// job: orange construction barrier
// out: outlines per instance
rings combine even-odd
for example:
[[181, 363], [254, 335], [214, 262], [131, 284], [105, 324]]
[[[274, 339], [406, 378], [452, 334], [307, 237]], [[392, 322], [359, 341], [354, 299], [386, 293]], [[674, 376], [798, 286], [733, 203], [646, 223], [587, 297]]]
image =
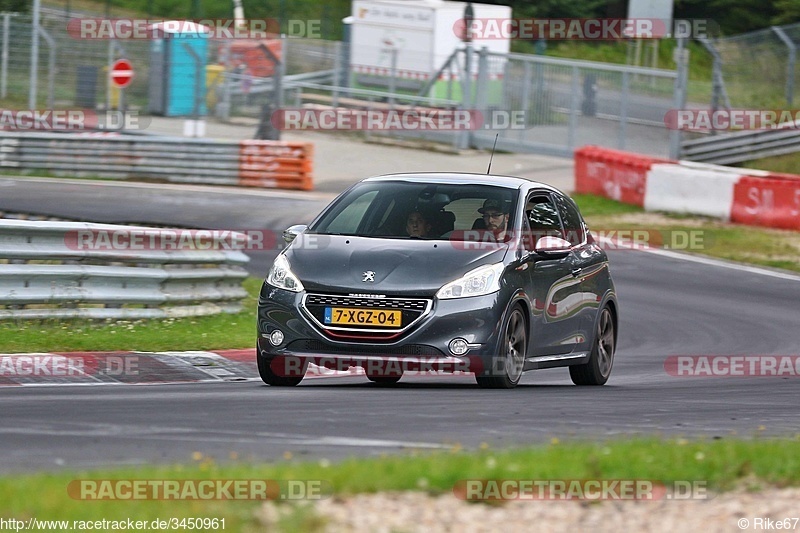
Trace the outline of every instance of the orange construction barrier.
[[248, 140], [241, 141], [240, 150], [239, 175], [239, 185], [256, 187], [304, 190], [308, 191], [313, 189], [312, 175], [313, 163], [313, 144], [300, 142], [267, 141], [261, 140]]

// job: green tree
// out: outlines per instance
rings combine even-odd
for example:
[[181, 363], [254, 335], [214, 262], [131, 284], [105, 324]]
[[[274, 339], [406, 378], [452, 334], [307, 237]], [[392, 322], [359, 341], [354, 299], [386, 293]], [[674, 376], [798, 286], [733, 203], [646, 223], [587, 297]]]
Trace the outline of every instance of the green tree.
[[800, 23], [800, 2], [797, 0], [775, 0], [775, 8], [777, 13], [773, 18], [772, 23], [778, 25], [796, 23]]
[[30, 0], [0, 0], [0, 12], [28, 12], [31, 4]]

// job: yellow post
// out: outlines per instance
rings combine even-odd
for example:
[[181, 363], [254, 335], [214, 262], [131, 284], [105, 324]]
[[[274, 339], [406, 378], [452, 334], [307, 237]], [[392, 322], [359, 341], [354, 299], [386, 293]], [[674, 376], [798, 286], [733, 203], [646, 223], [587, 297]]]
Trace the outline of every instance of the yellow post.
[[206, 93], [207, 105], [210, 110], [214, 109], [217, 102], [217, 95], [216, 90], [219, 84], [223, 83], [225, 67], [221, 65], [206, 65]]

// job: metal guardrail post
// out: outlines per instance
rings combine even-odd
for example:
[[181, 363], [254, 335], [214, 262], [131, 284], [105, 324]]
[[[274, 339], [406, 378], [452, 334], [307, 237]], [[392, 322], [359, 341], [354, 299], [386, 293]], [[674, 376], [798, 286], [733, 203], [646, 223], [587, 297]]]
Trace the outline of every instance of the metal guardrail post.
[[789, 56], [787, 62], [786, 96], [787, 106], [792, 106], [793, 102], [793, 98], [795, 78], [795, 72], [797, 47], [793, 41], [780, 26], [772, 26], [771, 29], [781, 40], [785, 44], [789, 50]]

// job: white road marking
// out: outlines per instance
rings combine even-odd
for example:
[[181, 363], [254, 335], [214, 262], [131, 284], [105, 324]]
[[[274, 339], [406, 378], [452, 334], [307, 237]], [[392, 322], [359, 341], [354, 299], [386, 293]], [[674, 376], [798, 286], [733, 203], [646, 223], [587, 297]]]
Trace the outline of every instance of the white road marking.
[[[800, 275], [791, 274], [759, 267], [734, 263], [702, 256], [676, 252], [653, 247], [647, 248], [641, 247], [632, 242], [626, 243], [621, 243], [601, 236], [597, 241], [629, 251], [643, 252], [706, 265], [725, 268], [761, 275], [794, 281], [800, 281]], [[630, 247], [625, 248], [626, 245]]]
[[239, 443], [262, 443], [270, 439], [279, 441], [282, 445], [316, 446], [403, 448], [449, 449], [453, 446], [445, 444], [425, 442], [334, 436], [323, 436], [317, 437], [299, 434], [279, 434], [256, 432], [256, 433], [232, 431], [211, 431], [207, 432], [193, 428], [155, 427], [144, 428], [136, 426], [98, 425], [97, 427], [82, 429], [62, 429], [42, 427], [10, 427], [0, 428], [0, 434], [21, 435], [45, 435], [55, 437], [82, 437], [86, 438], [109, 437], [117, 437], [127, 439], [142, 439], [172, 441]]

